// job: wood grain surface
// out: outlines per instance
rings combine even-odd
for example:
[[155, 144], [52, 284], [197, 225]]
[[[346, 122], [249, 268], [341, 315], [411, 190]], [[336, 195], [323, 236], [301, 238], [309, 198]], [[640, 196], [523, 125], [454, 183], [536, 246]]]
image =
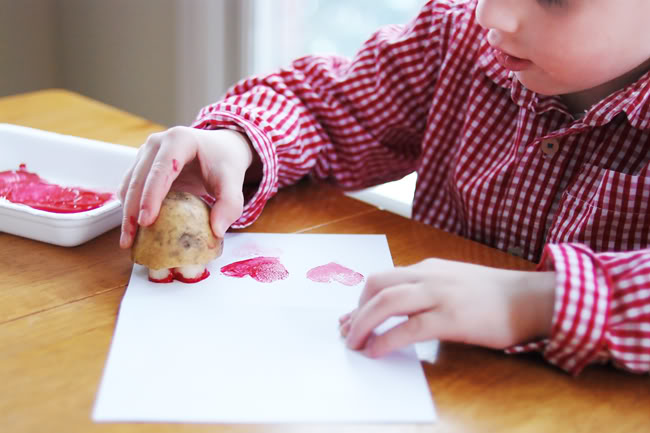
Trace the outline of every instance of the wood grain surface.
[[[576, 379], [545, 363], [538, 355], [509, 356], [497, 351], [441, 342], [436, 362], [423, 364], [440, 420], [434, 425], [226, 425], [93, 423], [90, 417], [120, 305], [132, 267], [128, 252], [119, 249], [117, 228], [79, 247], [65, 248], [0, 233], [0, 431], [13, 433], [36, 432], [375, 432], [483, 432], [506, 431], [529, 432], [650, 432], [650, 377], [628, 374], [609, 366], [590, 366]], [[304, 181], [280, 191], [267, 205], [261, 219], [244, 231], [287, 233], [386, 233], [395, 265], [408, 265], [432, 256], [512, 269], [533, 270], [535, 264], [375, 208], [343, 195], [335, 186]], [[152, 133], [164, 127], [75, 93], [56, 89], [0, 98], [0, 121], [136, 147]]]

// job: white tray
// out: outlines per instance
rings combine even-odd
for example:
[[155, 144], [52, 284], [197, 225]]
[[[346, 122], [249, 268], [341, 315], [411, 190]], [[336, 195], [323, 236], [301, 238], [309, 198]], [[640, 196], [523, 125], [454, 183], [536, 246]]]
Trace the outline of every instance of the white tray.
[[[137, 150], [129, 147], [7, 124], [0, 124], [0, 171], [19, 169], [20, 164], [25, 164], [28, 171], [36, 173], [47, 181], [64, 186], [76, 186], [102, 192], [116, 193], [122, 176], [134, 161]], [[121, 224], [122, 206], [116, 197], [103, 206], [89, 211], [77, 213], [56, 213], [48, 212], [0, 199], [0, 231], [61, 246], [77, 246]]]

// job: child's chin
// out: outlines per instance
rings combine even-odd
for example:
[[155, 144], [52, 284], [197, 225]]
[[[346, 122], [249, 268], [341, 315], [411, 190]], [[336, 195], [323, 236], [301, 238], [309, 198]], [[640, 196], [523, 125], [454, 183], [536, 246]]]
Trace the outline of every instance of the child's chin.
[[522, 85], [529, 90], [541, 95], [549, 96], [565, 94], [566, 93], [571, 93], [567, 90], [563, 89], [559, 86], [544, 79], [537, 74], [531, 71], [521, 71], [515, 72], [515, 76]]

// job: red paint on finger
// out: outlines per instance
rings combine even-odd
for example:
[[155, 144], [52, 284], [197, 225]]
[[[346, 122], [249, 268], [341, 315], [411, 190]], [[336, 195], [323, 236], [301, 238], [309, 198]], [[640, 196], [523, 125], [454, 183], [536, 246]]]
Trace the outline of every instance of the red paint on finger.
[[178, 172], [179, 170], [179, 164], [178, 160], [174, 159], [172, 161], [173, 172]]
[[249, 276], [259, 282], [268, 283], [286, 279], [289, 274], [277, 257], [257, 257], [232, 263], [221, 268], [221, 273], [228, 276], [239, 278]]
[[212, 207], [215, 204], [216, 200], [214, 197], [208, 194], [204, 194], [200, 196], [203, 200], [207, 204]]
[[353, 286], [358, 284], [364, 280], [364, 276], [361, 274], [343, 266], [333, 262], [328, 263], [328, 264], [316, 267], [307, 272], [307, 278], [316, 282], [329, 283], [336, 281], [347, 286]]
[[138, 226], [136, 218], [134, 216], [130, 216], [129, 219], [130, 224], [129, 231], [131, 238], [134, 238], [137, 230], [137, 226]]

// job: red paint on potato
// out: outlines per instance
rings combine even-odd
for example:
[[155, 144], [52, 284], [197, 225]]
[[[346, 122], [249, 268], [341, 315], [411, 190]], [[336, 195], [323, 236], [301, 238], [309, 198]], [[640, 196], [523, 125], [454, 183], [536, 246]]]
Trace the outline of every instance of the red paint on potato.
[[191, 284], [199, 282], [209, 277], [210, 273], [206, 268], [204, 271], [199, 277], [195, 278], [188, 278], [184, 277], [181, 273], [175, 270], [173, 272], [174, 279], [184, 283], [188, 283]]

